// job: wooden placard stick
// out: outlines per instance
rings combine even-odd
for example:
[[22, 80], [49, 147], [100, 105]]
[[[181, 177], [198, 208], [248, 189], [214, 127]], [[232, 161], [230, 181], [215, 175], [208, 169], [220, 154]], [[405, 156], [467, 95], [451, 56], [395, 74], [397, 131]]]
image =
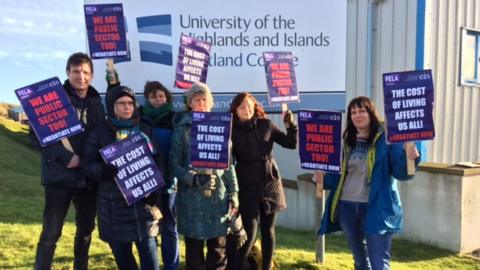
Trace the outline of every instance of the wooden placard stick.
[[409, 159], [408, 157], [408, 153], [411, 151], [409, 150], [415, 147], [415, 144], [412, 142], [406, 142], [405, 145], [405, 150], [407, 158], [407, 174], [410, 175], [410, 176], [415, 174], [415, 160], [413, 159]]
[[324, 198], [323, 197], [324, 191], [323, 182], [324, 184], [324, 173], [315, 173], [316, 187], [316, 197], [320, 199]]
[[115, 75], [115, 69], [114, 65], [113, 58], [109, 58], [106, 60], [107, 68], [107, 69], [110, 75], [109, 78], [109, 83], [112, 84], [116, 84], [118, 83], [117, 79]]

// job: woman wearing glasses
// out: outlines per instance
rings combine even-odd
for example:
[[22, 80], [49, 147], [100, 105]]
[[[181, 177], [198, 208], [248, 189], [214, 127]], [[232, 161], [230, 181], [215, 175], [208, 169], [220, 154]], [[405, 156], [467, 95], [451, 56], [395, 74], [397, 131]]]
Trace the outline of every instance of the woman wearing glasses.
[[84, 155], [85, 165], [85, 174], [98, 181], [97, 207], [99, 235], [101, 239], [109, 244], [119, 269], [138, 269], [137, 263], [132, 252], [132, 243], [136, 245], [140, 259], [140, 269], [148, 269], [159, 270], [156, 236], [158, 231], [158, 194], [154, 193], [128, 206], [114, 179], [119, 170], [115, 166], [104, 162], [99, 153], [99, 149], [126, 138], [131, 134], [140, 133], [147, 141], [156, 163], [163, 173], [163, 159], [162, 152], [154, 148], [151, 141], [152, 135], [150, 125], [141, 122], [137, 110], [134, 92], [126, 86], [118, 86], [110, 89], [106, 98], [107, 118], [104, 124], [97, 127], [90, 135], [87, 141]]

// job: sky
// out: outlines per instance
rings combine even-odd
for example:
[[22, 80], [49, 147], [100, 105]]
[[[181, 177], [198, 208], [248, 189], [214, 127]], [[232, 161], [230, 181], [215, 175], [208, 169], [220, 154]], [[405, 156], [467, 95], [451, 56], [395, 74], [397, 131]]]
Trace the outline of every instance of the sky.
[[14, 90], [51, 77], [58, 76], [61, 81], [66, 80], [65, 67], [68, 56], [72, 53], [80, 51], [86, 52], [85, 25], [83, 14], [83, 1], [77, 0], [72, 1], [58, 0], [0, 0], [0, 102], [19, 104]]

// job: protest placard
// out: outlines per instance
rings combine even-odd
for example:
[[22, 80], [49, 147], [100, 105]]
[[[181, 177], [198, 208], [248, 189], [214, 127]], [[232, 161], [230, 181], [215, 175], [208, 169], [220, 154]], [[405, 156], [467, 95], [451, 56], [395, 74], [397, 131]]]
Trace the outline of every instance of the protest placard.
[[41, 146], [45, 146], [52, 143], [84, 131], [84, 129], [60, 81], [57, 77], [54, 77], [14, 90], [25, 112]]
[[100, 149], [100, 153], [105, 162], [113, 165], [118, 168], [118, 172], [115, 178], [116, 183], [125, 199], [128, 205], [130, 205], [147, 196], [154, 191], [163, 186], [165, 182], [161, 173], [152, 156], [151, 151], [144, 137], [140, 133], [135, 133], [123, 140], [119, 141]]
[[387, 141], [391, 143], [426, 140], [430, 140], [434, 138], [435, 134], [433, 119], [434, 90], [431, 70], [419, 70], [417, 71], [410, 71], [390, 73], [383, 74], [384, 96], [384, 106], [386, 118], [386, 133]]
[[232, 117], [231, 113], [205, 112], [192, 112], [192, 123], [190, 139], [190, 163], [194, 168], [215, 169], [228, 169], [230, 162], [230, 150], [229, 143], [231, 135]]
[[125, 24], [122, 4], [100, 4], [96, 5], [84, 5], [85, 18], [88, 40], [89, 49], [92, 59], [112, 58], [121, 57], [126, 57], [128, 53]]
[[275, 103], [285, 103], [300, 102], [298, 90], [297, 91], [296, 78], [293, 60], [294, 58], [292, 52], [264, 52], [263, 55], [265, 66], [266, 78], [268, 90], [268, 96], [270, 104]]
[[174, 86], [183, 89], [189, 89], [193, 83], [198, 82], [206, 83], [208, 67], [210, 56], [211, 44], [207, 42], [187, 36], [182, 34], [180, 41], [179, 51], [176, 69], [176, 76]]
[[339, 173], [341, 162], [341, 131], [342, 117], [341, 112], [326, 111], [298, 110], [299, 132], [299, 151], [301, 168], [313, 170], [320, 170], [332, 173]]

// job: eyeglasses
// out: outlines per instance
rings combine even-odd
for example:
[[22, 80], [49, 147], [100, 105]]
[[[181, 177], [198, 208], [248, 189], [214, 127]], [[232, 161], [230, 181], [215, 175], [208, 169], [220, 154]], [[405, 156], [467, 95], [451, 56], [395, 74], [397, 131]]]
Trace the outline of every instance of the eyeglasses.
[[120, 102], [115, 102], [115, 105], [120, 105], [124, 107], [134, 107], [135, 105], [136, 104], [132, 101], [118, 101]]

